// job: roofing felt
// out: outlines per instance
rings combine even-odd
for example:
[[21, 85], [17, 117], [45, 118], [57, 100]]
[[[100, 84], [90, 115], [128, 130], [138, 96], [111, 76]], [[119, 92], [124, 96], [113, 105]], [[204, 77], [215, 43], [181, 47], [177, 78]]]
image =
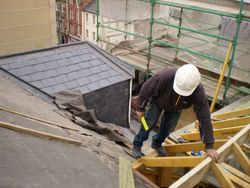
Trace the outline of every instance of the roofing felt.
[[63, 90], [78, 89], [83, 94], [106, 87], [110, 85], [124, 81], [132, 78], [134, 69], [127, 65], [124, 66], [126, 63], [111, 55], [105, 52], [98, 47], [88, 42], [82, 42], [78, 43], [57, 46], [56, 47], [33, 51], [24, 53], [1, 57], [0, 60], [0, 67], [4, 69], [15, 76], [48, 94], [52, 94]]
[[96, 14], [96, 0], [91, 0], [83, 9], [84, 12], [88, 12], [94, 14]]

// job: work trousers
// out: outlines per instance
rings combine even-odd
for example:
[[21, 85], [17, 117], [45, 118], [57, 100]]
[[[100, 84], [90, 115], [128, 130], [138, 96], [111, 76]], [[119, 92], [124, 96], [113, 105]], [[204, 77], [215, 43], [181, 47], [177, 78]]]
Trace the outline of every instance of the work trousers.
[[[147, 140], [149, 136], [149, 132], [151, 131], [153, 127], [155, 127], [161, 114], [161, 110], [155, 102], [151, 102], [145, 113], [145, 119], [149, 127], [149, 129], [147, 132], [144, 128], [142, 124], [139, 131], [139, 132], [135, 137], [133, 143], [135, 146], [139, 146], [142, 147], [143, 143], [143, 142]], [[160, 127], [157, 132], [153, 137], [153, 141], [155, 145], [160, 146], [169, 135], [175, 128], [178, 122], [178, 120], [180, 116], [180, 112], [170, 112], [164, 111], [164, 113], [161, 119], [161, 122]]]

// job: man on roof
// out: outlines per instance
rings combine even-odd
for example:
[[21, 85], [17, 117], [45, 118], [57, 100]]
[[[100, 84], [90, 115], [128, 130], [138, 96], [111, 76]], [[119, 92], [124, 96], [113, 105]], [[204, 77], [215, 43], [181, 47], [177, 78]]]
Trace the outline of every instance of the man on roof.
[[213, 131], [210, 114], [208, 100], [203, 87], [200, 82], [201, 76], [197, 67], [191, 64], [186, 64], [177, 69], [175, 68], [166, 68], [146, 81], [141, 89], [138, 99], [136, 113], [139, 119], [145, 116], [145, 119], [149, 127], [148, 131], [142, 126], [134, 139], [132, 153], [135, 158], [140, 158], [142, 155], [141, 149], [144, 141], [148, 139], [150, 130], [156, 125], [162, 111], [164, 111], [158, 132], [153, 137], [151, 147], [161, 156], [166, 156], [167, 154], [165, 148], [161, 146], [164, 141], [175, 128], [177, 124], [182, 109], [188, 108], [193, 105], [194, 110], [199, 121], [199, 128], [202, 142], [205, 144], [206, 156], [211, 157], [214, 161], [218, 162], [218, 154], [213, 147], [214, 139]]

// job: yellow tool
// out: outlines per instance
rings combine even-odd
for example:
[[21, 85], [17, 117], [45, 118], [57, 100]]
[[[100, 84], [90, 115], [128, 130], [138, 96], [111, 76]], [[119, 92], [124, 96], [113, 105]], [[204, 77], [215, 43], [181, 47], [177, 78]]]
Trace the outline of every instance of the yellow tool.
[[150, 129], [149, 128], [144, 116], [142, 116], [141, 119], [141, 123], [142, 123], [144, 128], [146, 131]]

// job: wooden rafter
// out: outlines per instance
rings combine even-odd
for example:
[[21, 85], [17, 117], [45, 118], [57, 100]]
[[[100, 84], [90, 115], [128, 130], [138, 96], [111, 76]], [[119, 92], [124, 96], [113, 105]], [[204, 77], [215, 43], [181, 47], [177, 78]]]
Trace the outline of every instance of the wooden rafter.
[[[231, 136], [237, 133], [245, 127], [246, 126], [240, 126], [236, 127], [226, 128], [214, 130], [214, 134], [215, 138], [225, 139], [226, 138], [229, 136]], [[185, 140], [190, 141], [200, 140], [200, 134], [197, 132], [193, 133], [190, 133], [179, 135], [185, 139]]]
[[246, 117], [237, 118], [229, 119], [215, 122], [211, 123], [213, 124], [213, 128], [216, 129], [226, 128], [233, 127], [237, 126], [246, 125], [250, 123], [250, 116], [246, 116]]
[[245, 109], [241, 109], [225, 113], [217, 115], [214, 115], [213, 118], [220, 119], [226, 119], [233, 118], [237, 117], [242, 116], [250, 115], [250, 108], [243, 108]]
[[221, 165], [219, 164], [215, 164], [217, 163], [212, 162], [211, 168], [213, 173], [216, 177], [222, 186], [223, 187], [233, 187], [231, 188], [235, 187], [228, 176], [226, 175], [225, 171]]
[[[203, 180], [209, 171], [210, 171], [212, 163], [213, 163], [211, 158], [208, 158], [206, 159], [194, 168], [188, 173], [186, 174], [181, 178], [169, 187], [172, 188], [180, 187], [184, 188], [189, 187], [193, 187]], [[248, 137], [250, 128], [250, 124], [249, 124], [242, 130], [232, 138], [225, 144], [217, 150], [218, 153], [220, 157], [219, 158], [219, 163], [223, 162], [232, 152], [232, 148], [234, 143], [241, 145], [245, 142]]]
[[198, 165], [198, 164], [204, 160], [204, 157], [196, 156], [182, 156], [180, 157], [143, 157], [142, 160], [143, 164], [147, 167], [194, 167]]
[[233, 152], [235, 157], [238, 161], [242, 167], [246, 172], [249, 176], [250, 174], [250, 161], [243, 151], [241, 149], [239, 145], [237, 144], [239, 143], [233, 143]]
[[245, 181], [250, 184], [250, 177], [245, 174], [237, 169], [225, 163], [222, 163], [223, 168], [225, 169], [232, 174]]
[[[165, 149], [170, 153], [184, 152], [193, 151], [197, 151], [204, 150], [205, 145], [203, 144], [205, 143], [199, 142], [196, 142], [192, 143], [188, 143], [174, 144], [176, 145], [170, 144], [164, 145]], [[217, 149], [221, 146], [226, 143], [227, 140], [217, 140], [219, 141], [215, 141], [214, 146], [215, 149]]]

